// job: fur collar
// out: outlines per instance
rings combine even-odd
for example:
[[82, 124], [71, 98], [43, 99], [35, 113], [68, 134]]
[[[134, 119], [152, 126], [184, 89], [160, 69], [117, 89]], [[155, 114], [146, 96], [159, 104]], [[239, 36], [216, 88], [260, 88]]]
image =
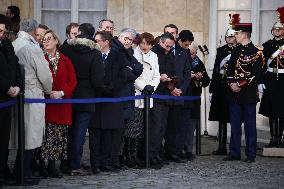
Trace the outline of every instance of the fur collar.
[[88, 47], [92, 50], [96, 49], [100, 51], [100, 48], [98, 44], [97, 44], [93, 41], [89, 39], [85, 38], [76, 38], [74, 39], [69, 39], [68, 38], [67, 43], [72, 46], [79, 45], [87, 46]]

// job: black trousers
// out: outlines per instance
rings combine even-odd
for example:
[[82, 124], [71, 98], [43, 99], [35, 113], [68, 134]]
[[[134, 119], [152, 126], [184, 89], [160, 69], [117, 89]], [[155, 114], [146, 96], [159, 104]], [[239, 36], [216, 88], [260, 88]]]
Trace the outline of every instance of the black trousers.
[[90, 156], [91, 164], [92, 168], [97, 168], [101, 166], [105, 166], [110, 165], [113, 163], [118, 163], [118, 156], [120, 152], [122, 141], [123, 143], [124, 130], [123, 128], [113, 129], [103, 129], [89, 128], [90, 140]]
[[165, 104], [157, 102], [154, 101], [154, 106], [150, 110], [149, 139], [149, 158], [153, 158], [159, 155], [160, 150], [162, 145], [162, 143], [166, 129], [168, 113], [169, 111], [169, 106]]
[[179, 124], [179, 119], [181, 107], [179, 106], [170, 106], [169, 109], [167, 122], [165, 134], [165, 138], [164, 136], [165, 141], [164, 145], [165, 155], [167, 155], [169, 156], [173, 154], [176, 154], [176, 140], [177, 128]]
[[[33, 155], [34, 151], [35, 150], [25, 150], [24, 153], [24, 174], [25, 178], [31, 177], [32, 176], [31, 165], [32, 160], [34, 153]], [[14, 173], [17, 179], [20, 179], [20, 162], [19, 151], [17, 151], [17, 153], [14, 169]]]
[[0, 180], [4, 178], [4, 172], [5, 166], [7, 162], [8, 152], [8, 147], [10, 138], [11, 122], [11, 109], [9, 106], [8, 108], [4, 108], [0, 109]]

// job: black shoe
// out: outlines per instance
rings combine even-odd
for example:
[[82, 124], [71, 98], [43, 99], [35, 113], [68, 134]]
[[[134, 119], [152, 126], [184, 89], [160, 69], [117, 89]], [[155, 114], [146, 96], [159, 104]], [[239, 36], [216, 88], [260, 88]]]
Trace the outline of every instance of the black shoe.
[[92, 168], [93, 175], [94, 173], [95, 175], [100, 173], [101, 172], [99, 168]]
[[187, 159], [186, 154], [182, 152], [182, 153], [177, 154], [178, 157], [182, 160], [186, 161]]
[[48, 163], [48, 167], [47, 169], [49, 177], [54, 178], [62, 178], [63, 176], [57, 168], [56, 169], [55, 161], [49, 161]]
[[167, 158], [167, 160], [178, 163], [185, 163], [186, 161], [179, 158], [177, 155], [173, 154], [171, 156], [170, 154]]
[[253, 158], [246, 158], [244, 161], [244, 162], [249, 163], [254, 163], [255, 161], [255, 159]]
[[11, 171], [7, 163], [6, 164], [4, 168], [4, 179], [9, 179], [11, 175]]
[[149, 167], [153, 169], [161, 169], [163, 165], [159, 162], [158, 162], [156, 158], [151, 158], [149, 161]]
[[81, 168], [85, 170], [89, 170], [91, 167], [88, 165], [84, 163], [82, 163], [81, 166]]
[[119, 170], [114, 168], [115, 167], [107, 165], [105, 166], [101, 166], [100, 169], [102, 172], [119, 172]]
[[71, 171], [68, 160], [62, 160], [60, 164], [60, 167], [61, 173], [66, 174], [68, 174], [69, 175]]
[[217, 150], [212, 152], [213, 155], [227, 155], [227, 149], [217, 149]]
[[188, 152], [185, 154], [188, 161], [193, 161], [195, 159], [195, 155], [193, 154], [191, 153], [193, 152]]
[[49, 173], [48, 172], [44, 161], [39, 161], [39, 174], [43, 179], [47, 179], [49, 177]]
[[226, 157], [222, 160], [227, 161], [236, 161], [241, 160], [241, 157], [229, 156]]
[[270, 140], [269, 144], [265, 145], [266, 148], [269, 148], [278, 147], [278, 145], [275, 139], [270, 139]]
[[38, 185], [40, 181], [41, 180], [37, 177], [26, 177], [28, 178], [24, 178], [24, 182], [22, 184], [21, 181], [17, 179], [16, 182], [10, 184], [10, 186], [31, 186]]

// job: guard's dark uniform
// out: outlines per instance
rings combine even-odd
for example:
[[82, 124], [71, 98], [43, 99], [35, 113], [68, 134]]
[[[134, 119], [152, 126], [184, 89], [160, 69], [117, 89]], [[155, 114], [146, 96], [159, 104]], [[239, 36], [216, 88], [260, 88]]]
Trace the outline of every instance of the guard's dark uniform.
[[217, 53], [214, 66], [211, 83], [210, 82], [209, 91], [212, 95], [211, 104], [209, 114], [209, 121], [218, 121], [219, 123], [218, 139], [219, 143], [217, 151], [213, 151], [213, 155], [227, 155], [227, 123], [230, 122], [229, 113], [229, 106], [226, 97], [228, 94], [230, 89], [227, 83], [227, 68], [228, 64], [227, 63], [231, 56], [232, 50], [240, 44], [237, 44], [230, 46], [227, 44], [217, 49]]
[[241, 142], [241, 137], [242, 133], [241, 128], [242, 123], [244, 122], [244, 126], [246, 141], [246, 154], [248, 159], [254, 161], [256, 154], [257, 137], [256, 128], [256, 104], [259, 100], [258, 93], [258, 85], [262, 75], [262, 67], [264, 61], [262, 51], [257, 48], [251, 42], [246, 45], [239, 45], [232, 53], [230, 61], [228, 63], [228, 83], [238, 83], [241, 88], [241, 92], [235, 93], [231, 91], [228, 96], [229, 104], [231, 129], [230, 152], [229, 157], [232, 157], [236, 159], [240, 159], [241, 154], [240, 150]]
[[216, 57], [213, 71], [212, 78], [209, 88], [209, 93], [212, 93], [211, 105], [209, 115], [209, 120], [212, 121], [218, 121], [223, 123], [227, 123], [231, 120], [229, 120], [229, 116], [228, 103], [225, 97], [226, 97], [229, 91], [229, 88], [227, 82], [227, 78], [226, 74], [227, 70], [227, 62], [230, 58], [231, 53], [234, 48], [238, 46], [238, 44], [235, 45], [231, 47], [227, 45], [225, 45], [217, 49], [217, 53]]
[[264, 91], [262, 99], [260, 106], [259, 113], [269, 118], [270, 125], [271, 139], [270, 146], [278, 146], [283, 133], [284, 117], [284, 113], [283, 109], [284, 105], [284, 86], [283, 88], [284, 80], [284, 38], [277, 40], [274, 38], [264, 43], [263, 46], [264, 47], [263, 52], [266, 62], [267, 69], [265, 75], [264, 80], [264, 84], [266, 88]]

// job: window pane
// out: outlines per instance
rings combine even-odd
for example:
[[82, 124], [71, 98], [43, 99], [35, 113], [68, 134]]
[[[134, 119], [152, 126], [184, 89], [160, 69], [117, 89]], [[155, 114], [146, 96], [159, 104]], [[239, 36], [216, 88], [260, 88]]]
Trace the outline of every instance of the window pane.
[[46, 25], [51, 29], [55, 31], [59, 36], [62, 43], [64, 41], [66, 37], [65, 32], [66, 27], [71, 21], [71, 13], [69, 12], [65, 12], [47, 11], [43, 11], [42, 14], [42, 23]]
[[42, 8], [48, 8], [53, 9], [51, 8], [58, 9], [71, 9], [71, 0], [42, 0]]
[[251, 0], [218, 0], [218, 9], [239, 9], [237, 10], [242, 9], [250, 9], [251, 7]]
[[270, 39], [274, 36], [271, 35], [271, 29], [273, 25], [277, 20], [275, 15], [275, 11], [261, 11], [260, 14], [260, 22], [259, 31], [261, 31], [259, 35], [259, 42], [260, 46], [262, 44], [269, 39]]
[[79, 7], [79, 9], [102, 9], [106, 10], [107, 8], [107, 0], [80, 0]]
[[225, 43], [225, 38], [224, 40], [225, 33], [229, 26], [229, 14], [233, 14], [237, 13], [240, 14], [240, 22], [243, 23], [251, 22], [251, 15], [250, 11], [239, 11], [235, 12], [231, 11], [218, 11], [218, 22], [217, 39], [217, 46], [219, 46], [220, 44], [220, 39], [221, 41], [221, 45], [226, 44]]
[[284, 6], [284, 1], [282, 0], [261, 0], [260, 5], [261, 8], [270, 9], [275, 9], [275, 10], [279, 7], [280, 7]]
[[90, 23], [94, 25], [96, 29], [97, 32], [98, 25], [100, 20], [106, 18], [106, 12], [79, 12], [79, 23]]

